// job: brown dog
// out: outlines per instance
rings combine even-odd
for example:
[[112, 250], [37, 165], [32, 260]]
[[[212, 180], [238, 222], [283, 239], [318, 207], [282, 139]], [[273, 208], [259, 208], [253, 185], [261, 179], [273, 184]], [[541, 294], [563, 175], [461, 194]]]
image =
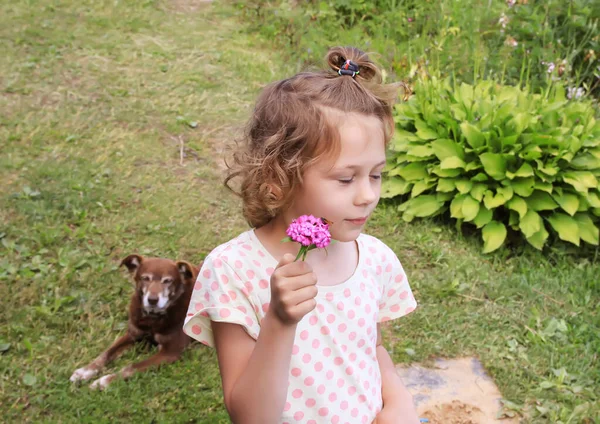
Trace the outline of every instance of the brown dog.
[[88, 365], [75, 371], [70, 378], [71, 382], [86, 381], [97, 375], [101, 369], [138, 341], [148, 339], [158, 344], [158, 353], [138, 363], [124, 367], [119, 373], [106, 375], [96, 380], [91, 384], [92, 388], [105, 388], [117, 377], [127, 378], [137, 371], [142, 371], [151, 366], [176, 361], [191, 340], [182, 329], [191, 295], [199, 269], [185, 261], [174, 262], [168, 259], [156, 258], [145, 258], [139, 255], [133, 254], [125, 258], [120, 264], [127, 267], [135, 282], [136, 290], [132, 296], [129, 308], [128, 332], [118, 339], [104, 352]]

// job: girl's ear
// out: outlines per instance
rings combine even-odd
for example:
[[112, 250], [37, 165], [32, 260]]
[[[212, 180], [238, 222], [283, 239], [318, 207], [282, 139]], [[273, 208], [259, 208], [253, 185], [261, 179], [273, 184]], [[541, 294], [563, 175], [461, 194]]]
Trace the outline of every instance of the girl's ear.
[[135, 254], [133, 254], [126, 257], [126, 258], [121, 261], [120, 266], [126, 266], [131, 274], [134, 274], [137, 270], [143, 261], [144, 260], [143, 256]]

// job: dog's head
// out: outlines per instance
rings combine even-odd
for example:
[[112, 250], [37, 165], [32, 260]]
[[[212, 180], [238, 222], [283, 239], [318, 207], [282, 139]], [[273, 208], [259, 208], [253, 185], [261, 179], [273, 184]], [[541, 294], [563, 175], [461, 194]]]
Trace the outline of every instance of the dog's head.
[[173, 261], [168, 259], [158, 258], [146, 258], [136, 254], [131, 254], [121, 261], [121, 266], [126, 266], [135, 281], [136, 288], [142, 300], [142, 307], [148, 313], [160, 314], [165, 313], [168, 308], [181, 294], [185, 292], [186, 287], [193, 286], [197, 277], [199, 270], [198, 268], [185, 261]]

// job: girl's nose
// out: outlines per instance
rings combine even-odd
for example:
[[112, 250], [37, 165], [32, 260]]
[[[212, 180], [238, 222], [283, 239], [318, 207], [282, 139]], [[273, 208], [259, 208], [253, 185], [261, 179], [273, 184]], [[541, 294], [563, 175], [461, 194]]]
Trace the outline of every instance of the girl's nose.
[[357, 194], [355, 198], [355, 205], [367, 205], [372, 203], [377, 200], [377, 194], [375, 189], [369, 177], [367, 180], [361, 183]]

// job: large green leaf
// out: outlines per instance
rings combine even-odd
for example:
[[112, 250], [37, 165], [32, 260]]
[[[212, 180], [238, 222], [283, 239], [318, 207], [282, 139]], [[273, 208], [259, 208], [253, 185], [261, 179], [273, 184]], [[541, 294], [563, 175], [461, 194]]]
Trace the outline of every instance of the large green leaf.
[[417, 119], [416, 121], [415, 119], [415, 126], [417, 129], [416, 136], [423, 140], [430, 140], [438, 138], [439, 136], [436, 131], [435, 131], [429, 127], [426, 123], [421, 120]]
[[474, 219], [477, 215], [479, 211], [480, 207], [480, 203], [467, 194], [463, 201], [462, 206], [462, 213], [466, 222], [470, 221]]
[[504, 243], [507, 233], [506, 227], [501, 223], [497, 221], [491, 221], [483, 227], [482, 232], [482, 237], [484, 241], [484, 246], [483, 253], [488, 253], [493, 251], [499, 248]]
[[462, 211], [462, 207], [464, 200], [467, 196], [465, 195], [457, 195], [452, 201], [450, 206], [451, 216], [452, 217], [458, 219], [464, 219], [464, 216]]
[[600, 232], [588, 214], [583, 213], [579, 213], [574, 216], [574, 218], [578, 225], [580, 232], [580, 237], [589, 244], [598, 245]]
[[499, 192], [495, 194], [490, 190], [486, 190], [485, 194], [483, 199], [485, 207], [491, 210], [506, 203], [510, 198], [506, 197], [503, 193]]
[[399, 177], [392, 178], [388, 178], [383, 181], [381, 189], [381, 198], [391, 198], [399, 195], [408, 193], [411, 190], [412, 184], [403, 179]]
[[490, 209], [485, 208], [485, 206], [481, 206], [477, 215], [473, 221], [477, 228], [481, 228], [487, 224], [492, 220], [493, 216], [493, 211], [489, 210]]
[[507, 202], [507, 207], [512, 210], [516, 211], [521, 219], [525, 216], [528, 210], [527, 204], [525, 200], [523, 198], [516, 196], [514, 196], [511, 200]]
[[538, 213], [530, 209], [527, 212], [524, 217], [521, 218], [519, 225], [519, 227], [527, 239], [532, 236], [539, 231], [543, 227], [543, 223], [542, 219]]
[[579, 198], [577, 195], [570, 193], [563, 193], [561, 194], [555, 193], [553, 196], [554, 200], [560, 205], [562, 209], [566, 211], [569, 215], [573, 216], [579, 208]]
[[414, 185], [411, 192], [411, 197], [416, 197], [422, 193], [435, 185], [435, 181], [425, 181], [421, 180], [423, 181], [417, 181]]
[[[462, 194], [468, 194], [471, 190], [473, 186], [473, 182], [469, 180], [463, 179], [459, 180], [457, 180], [455, 184], [457, 190]], [[482, 199], [478, 199], [479, 201]]]
[[525, 162], [521, 166], [514, 174], [509, 171], [506, 172], [506, 176], [510, 179], [512, 179], [516, 177], [530, 177], [534, 176], [533, 168], [529, 164]]
[[422, 195], [412, 199], [405, 203], [406, 207], [403, 209], [406, 213], [415, 217], [423, 217], [430, 216], [437, 212], [442, 206], [443, 208], [443, 203], [438, 201], [435, 195]]
[[413, 156], [417, 157], [422, 158], [432, 157], [434, 154], [433, 148], [431, 146], [419, 145], [417, 146], [413, 146], [408, 149], [407, 154]]
[[533, 193], [534, 189], [535, 181], [533, 177], [528, 177], [526, 178], [516, 178], [513, 180], [511, 185], [515, 193], [522, 197], [527, 198]]
[[558, 234], [561, 239], [572, 243], [578, 246], [580, 245], [580, 232], [578, 222], [573, 218], [568, 215], [561, 213], [553, 213], [548, 219], [549, 222], [554, 229]]
[[483, 196], [486, 191], [488, 186], [485, 184], [480, 183], [476, 183], [471, 190], [470, 193], [472, 197], [481, 202], [483, 198]]
[[539, 231], [535, 233], [526, 239], [531, 245], [541, 251], [543, 247], [549, 235], [549, 234], [546, 229], [545, 226], [542, 225]]
[[563, 181], [571, 185], [578, 191], [586, 194], [589, 188], [596, 188], [598, 184], [596, 177], [591, 172], [587, 171], [573, 171], [564, 173], [563, 177]]
[[482, 153], [479, 157], [487, 174], [493, 178], [497, 180], [501, 180], [505, 178], [506, 172], [506, 161], [501, 154], [489, 153]]
[[468, 144], [473, 148], [476, 149], [483, 146], [485, 143], [485, 137], [478, 128], [467, 122], [463, 122], [460, 126], [462, 132], [466, 139]]
[[464, 168], [465, 166], [465, 162], [457, 156], [452, 156], [454, 157], [449, 157], [442, 160], [440, 164], [441, 169], [449, 169]]
[[410, 181], [414, 181], [423, 179], [429, 176], [428, 175], [425, 164], [421, 162], [414, 162], [416, 163], [411, 163], [405, 166], [398, 172], [400, 176], [402, 176], [405, 180]]
[[557, 204], [548, 193], [539, 190], [535, 190], [526, 200], [528, 207], [535, 211], [552, 210], [556, 209], [558, 206]]
[[463, 148], [459, 144], [452, 140], [448, 139], [439, 139], [430, 143], [433, 149], [435, 154], [439, 160], [443, 160], [447, 158], [455, 156], [460, 158], [464, 160], [464, 152]]
[[452, 192], [454, 191], [456, 187], [455, 182], [456, 184], [456, 179], [446, 178], [439, 178], [438, 181], [437, 188], [436, 186], [436, 191], [441, 192]]

